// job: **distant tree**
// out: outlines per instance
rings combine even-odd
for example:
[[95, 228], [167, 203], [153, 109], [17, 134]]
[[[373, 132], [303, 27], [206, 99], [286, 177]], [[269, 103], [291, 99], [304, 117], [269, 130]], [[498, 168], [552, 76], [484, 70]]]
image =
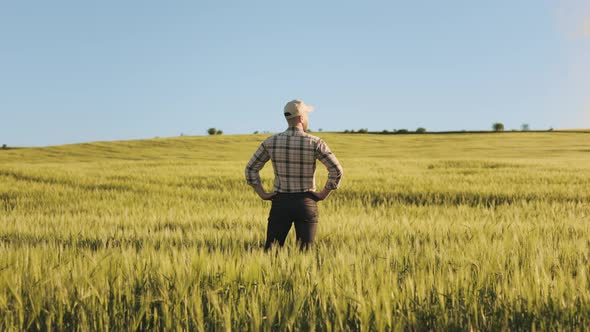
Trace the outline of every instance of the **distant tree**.
[[184, 136], [184, 133], [181, 132], [180, 135], [181, 137]]
[[395, 132], [397, 133], [404, 134], [410, 132], [406, 129], [400, 129]]
[[216, 135], [222, 135], [223, 133], [223, 131], [221, 130], [217, 130]]
[[492, 129], [496, 132], [500, 132], [504, 131], [504, 125], [501, 123], [497, 122], [492, 125]]
[[217, 129], [215, 128], [209, 128], [207, 131], [209, 135], [216, 135], [217, 131]]
[[554, 128], [552, 127], [550, 127], [548, 131], [554, 131]]
[[390, 132], [386, 129], [385, 129], [381, 132], [384, 134], [388, 134]]
[[306, 131], [308, 133], [312, 133], [313, 131], [312, 130], [308, 128]]
[[259, 131], [254, 131], [253, 135], [254, 134], [259, 134]]
[[530, 129], [530, 128], [529, 124], [525, 123], [521, 125], [521, 130], [524, 131], [529, 131]]
[[318, 129], [319, 132], [323, 132], [323, 129], [321, 128]]
[[344, 129], [344, 133], [350, 133], [350, 130], [346, 129], [345, 131]]
[[416, 129], [416, 133], [426, 133], [427, 130], [425, 128], [421, 127], [420, 127]]
[[8, 148], [6, 144], [3, 144], [2, 147], [3, 150], [9, 149]]
[[368, 129], [366, 128], [362, 128], [358, 130], [358, 133], [368, 133]]

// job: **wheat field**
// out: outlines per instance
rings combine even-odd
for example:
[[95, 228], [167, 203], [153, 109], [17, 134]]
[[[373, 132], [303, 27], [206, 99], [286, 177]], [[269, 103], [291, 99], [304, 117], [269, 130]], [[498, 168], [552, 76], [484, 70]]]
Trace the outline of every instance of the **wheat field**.
[[[554, 132], [426, 135], [394, 135], [321, 133], [345, 169], [341, 188], [320, 204], [320, 224], [315, 248], [307, 253], [297, 250], [292, 229], [285, 247], [268, 253], [262, 251], [270, 202], [260, 201], [244, 180], [244, 166], [265, 135], [161, 138], [148, 140], [101, 142], [48, 147], [0, 150], [0, 331], [37, 330], [100, 330], [295, 331], [482, 330], [589, 329], [590, 321], [590, 133]], [[269, 162], [262, 172], [264, 186], [271, 189], [273, 171]], [[323, 184], [328, 174], [319, 163], [317, 184]]]

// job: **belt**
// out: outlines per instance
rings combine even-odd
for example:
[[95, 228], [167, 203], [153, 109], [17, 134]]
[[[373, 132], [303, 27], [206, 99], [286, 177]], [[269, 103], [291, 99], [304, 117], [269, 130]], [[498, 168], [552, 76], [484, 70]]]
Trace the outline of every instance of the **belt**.
[[285, 199], [298, 199], [312, 197], [310, 198], [315, 198], [315, 196], [310, 192], [306, 192], [288, 193], [279, 192], [274, 196], [275, 200], [276, 198]]

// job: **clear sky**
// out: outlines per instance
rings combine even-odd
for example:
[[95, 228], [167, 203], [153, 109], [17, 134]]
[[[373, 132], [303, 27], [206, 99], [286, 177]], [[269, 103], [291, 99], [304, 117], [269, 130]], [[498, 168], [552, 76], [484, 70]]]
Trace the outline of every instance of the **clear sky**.
[[590, 2], [586, 0], [402, 1], [133, 1], [129, 0], [75, 1], [0, 1], [0, 144], [15, 146], [42, 146], [101, 140], [133, 139], [187, 135], [205, 135], [208, 127], [220, 128], [227, 134], [245, 134], [260, 131], [276, 132], [285, 129], [282, 108], [287, 101], [298, 97], [317, 108], [310, 118], [310, 129], [329, 131], [365, 128], [370, 130], [426, 128], [431, 131], [452, 130], [488, 130], [494, 122], [503, 122], [509, 131], [528, 123], [532, 129], [590, 128]]

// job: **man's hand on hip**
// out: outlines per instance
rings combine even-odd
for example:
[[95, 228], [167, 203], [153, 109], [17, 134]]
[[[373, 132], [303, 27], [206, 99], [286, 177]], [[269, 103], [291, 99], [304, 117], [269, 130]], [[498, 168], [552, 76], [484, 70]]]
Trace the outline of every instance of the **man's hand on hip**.
[[268, 192], [261, 192], [263, 193], [259, 193], [259, 197], [264, 200], [272, 200], [273, 197], [277, 195], [276, 194], [275, 192], [266, 193]]
[[320, 192], [311, 192], [319, 201], [324, 200], [330, 195], [331, 191], [331, 190], [325, 188]]
[[257, 184], [252, 186], [255, 191], [259, 196], [261, 199], [266, 200], [270, 200], [277, 194], [276, 192], [272, 192], [268, 193], [265, 191], [260, 183]]

